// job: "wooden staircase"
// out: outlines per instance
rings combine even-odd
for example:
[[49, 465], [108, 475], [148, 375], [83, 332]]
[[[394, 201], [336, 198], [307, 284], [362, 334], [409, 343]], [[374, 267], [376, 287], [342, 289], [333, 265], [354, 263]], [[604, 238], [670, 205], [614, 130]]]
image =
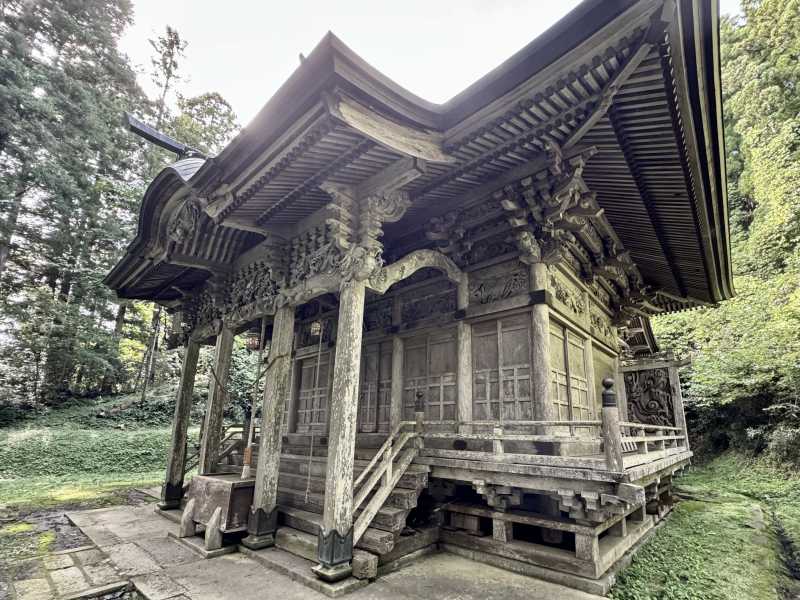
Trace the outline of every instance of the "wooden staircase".
[[[395, 548], [406, 526], [406, 520], [428, 482], [428, 466], [412, 464], [417, 454], [413, 433], [400, 432], [399, 428], [387, 437], [387, 433], [364, 436], [359, 440], [362, 447], [356, 448], [353, 474], [354, 482], [354, 542], [356, 549], [376, 555], [380, 563], [382, 557], [395, 557]], [[327, 464], [327, 438], [323, 435], [290, 434], [284, 437], [280, 464], [278, 496], [281, 527], [276, 538], [276, 546], [311, 561], [316, 561], [317, 534], [321, 525], [324, 506], [325, 477]], [[232, 451], [218, 467], [218, 472], [241, 472], [241, 453]], [[257, 441], [253, 454], [253, 474], [258, 460]], [[354, 563], [362, 563], [366, 557], [361, 556], [360, 560], [354, 559]], [[378, 441], [384, 441], [380, 447], [376, 447]]]

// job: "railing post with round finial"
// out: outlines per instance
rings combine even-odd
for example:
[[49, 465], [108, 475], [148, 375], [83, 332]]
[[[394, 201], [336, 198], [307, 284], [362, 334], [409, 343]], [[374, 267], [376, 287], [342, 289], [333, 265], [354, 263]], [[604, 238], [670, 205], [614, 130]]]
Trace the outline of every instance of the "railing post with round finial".
[[624, 471], [622, 440], [620, 428], [619, 410], [617, 404], [616, 393], [613, 388], [615, 381], [611, 378], [607, 378], [602, 381], [603, 388], [602, 395], [602, 436], [606, 462], [606, 466], [609, 471], [620, 472]]

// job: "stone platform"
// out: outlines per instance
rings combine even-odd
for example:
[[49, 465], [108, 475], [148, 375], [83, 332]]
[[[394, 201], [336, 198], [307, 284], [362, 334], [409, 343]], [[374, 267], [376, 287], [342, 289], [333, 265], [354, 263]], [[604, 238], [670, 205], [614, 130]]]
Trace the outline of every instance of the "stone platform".
[[[168, 534], [177, 531], [177, 524], [155, 513], [153, 505], [124, 506], [68, 513], [68, 517], [89, 537], [94, 545], [44, 557], [39, 569], [31, 572], [31, 578], [15, 582], [15, 600], [73, 599], [90, 597], [123, 589], [134, 590], [145, 600], [270, 600], [322, 600], [328, 597], [311, 589], [287, 574], [266, 567], [259, 561], [240, 553], [229, 554], [212, 559], [204, 559]], [[376, 600], [385, 599], [418, 600], [432, 598], [527, 600], [598, 600], [596, 596], [523, 576], [447, 553], [439, 553], [423, 557], [398, 571], [386, 575], [345, 597], [355, 600]]]

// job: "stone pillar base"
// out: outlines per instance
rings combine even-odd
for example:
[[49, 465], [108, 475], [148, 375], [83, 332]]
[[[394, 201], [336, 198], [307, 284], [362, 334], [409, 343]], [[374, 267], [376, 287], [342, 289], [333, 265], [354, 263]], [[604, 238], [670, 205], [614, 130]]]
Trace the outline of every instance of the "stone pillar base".
[[324, 581], [329, 583], [333, 583], [348, 578], [352, 573], [352, 564], [349, 562], [331, 566], [320, 564], [312, 568], [312, 572], [318, 577]]
[[242, 539], [240, 543], [244, 546], [252, 550], [258, 550], [274, 546], [275, 542], [275, 537], [274, 532], [262, 535], [249, 535]]
[[273, 546], [275, 542], [275, 533], [277, 529], [278, 510], [277, 506], [268, 512], [261, 508], [250, 511], [247, 530], [249, 534], [240, 542], [246, 547], [253, 550], [261, 549]]
[[173, 484], [167, 482], [162, 486], [161, 499], [157, 505], [160, 510], [172, 510], [180, 508], [181, 501], [184, 495], [183, 483]]

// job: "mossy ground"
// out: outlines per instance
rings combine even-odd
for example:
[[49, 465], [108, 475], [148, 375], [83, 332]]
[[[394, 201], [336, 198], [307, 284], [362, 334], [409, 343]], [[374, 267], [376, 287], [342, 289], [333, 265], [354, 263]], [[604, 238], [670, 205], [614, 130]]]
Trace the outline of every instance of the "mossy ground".
[[764, 461], [749, 460], [732, 453], [723, 456], [702, 467], [694, 467], [684, 476], [676, 481], [678, 493], [685, 498], [677, 504], [672, 514], [653, 536], [636, 554], [630, 566], [621, 572], [617, 584], [609, 595], [618, 600], [783, 600], [800, 590], [787, 565], [786, 548], [778, 534], [776, 524], [782, 525], [788, 539], [800, 539], [800, 478]]

